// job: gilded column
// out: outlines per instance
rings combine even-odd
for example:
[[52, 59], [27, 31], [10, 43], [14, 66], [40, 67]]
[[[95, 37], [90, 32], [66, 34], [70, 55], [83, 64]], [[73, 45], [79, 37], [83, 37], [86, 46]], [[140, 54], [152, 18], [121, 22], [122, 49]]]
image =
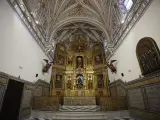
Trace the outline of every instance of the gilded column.
[[53, 72], [52, 79], [52, 83], [53, 85], [51, 95], [56, 95], [55, 86], [56, 74], [56, 69], [53, 69], [53, 70], [52, 74]]

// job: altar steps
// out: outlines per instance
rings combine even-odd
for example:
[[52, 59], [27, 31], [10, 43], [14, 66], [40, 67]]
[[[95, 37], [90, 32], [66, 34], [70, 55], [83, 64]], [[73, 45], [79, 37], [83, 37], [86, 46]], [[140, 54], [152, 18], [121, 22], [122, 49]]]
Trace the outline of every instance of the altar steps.
[[129, 115], [128, 111], [116, 111], [102, 112], [98, 111], [100, 112], [53, 112], [49, 111], [51, 112], [37, 111], [32, 111], [32, 117], [29, 119], [25, 119], [28, 120], [133, 120], [133, 119], [129, 117]]
[[64, 112], [95, 112], [100, 110], [100, 107], [96, 105], [82, 106], [72, 106], [68, 105], [64, 105], [60, 107], [59, 111]]

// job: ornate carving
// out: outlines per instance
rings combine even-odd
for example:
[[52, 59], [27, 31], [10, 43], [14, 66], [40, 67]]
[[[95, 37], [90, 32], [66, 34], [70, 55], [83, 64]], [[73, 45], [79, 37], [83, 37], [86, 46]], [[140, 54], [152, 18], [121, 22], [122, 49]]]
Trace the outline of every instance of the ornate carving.
[[64, 104], [67, 105], [96, 105], [96, 102], [95, 97], [64, 97]]

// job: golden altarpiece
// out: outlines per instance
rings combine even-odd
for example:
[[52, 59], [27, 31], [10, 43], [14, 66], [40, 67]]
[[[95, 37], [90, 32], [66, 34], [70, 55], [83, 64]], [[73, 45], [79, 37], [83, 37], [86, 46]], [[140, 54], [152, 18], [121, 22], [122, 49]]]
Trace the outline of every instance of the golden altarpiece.
[[[50, 93], [52, 95], [60, 97], [58, 98], [63, 98], [65, 104], [95, 104], [95, 98], [99, 96], [106, 96], [109, 94], [108, 91], [108, 82], [107, 67], [105, 62], [105, 58], [102, 45], [98, 43], [95, 43], [90, 49], [85, 41], [81, 42], [72, 42], [69, 49], [65, 47], [64, 44], [57, 44], [55, 52], [54, 61], [52, 68], [51, 88]], [[74, 99], [76, 103], [74, 103], [73, 99]]]

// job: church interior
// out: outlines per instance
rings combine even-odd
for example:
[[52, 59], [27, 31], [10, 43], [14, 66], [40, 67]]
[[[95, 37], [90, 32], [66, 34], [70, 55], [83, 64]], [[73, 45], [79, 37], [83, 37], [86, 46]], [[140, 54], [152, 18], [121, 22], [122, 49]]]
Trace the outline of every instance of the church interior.
[[0, 0], [0, 91], [0, 120], [160, 120], [160, 29], [160, 0]]

